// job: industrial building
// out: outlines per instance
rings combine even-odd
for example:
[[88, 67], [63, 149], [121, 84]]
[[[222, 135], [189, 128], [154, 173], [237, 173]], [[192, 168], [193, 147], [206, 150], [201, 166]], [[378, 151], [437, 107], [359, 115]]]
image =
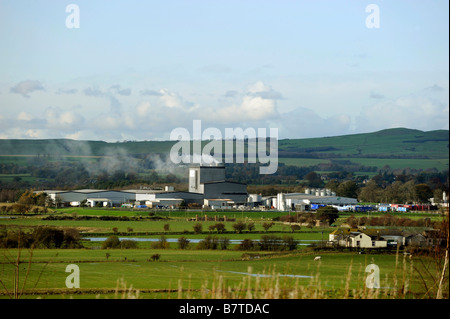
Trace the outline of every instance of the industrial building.
[[123, 203], [127, 203], [131, 201], [135, 200], [135, 194], [131, 192], [127, 191], [105, 190], [81, 189], [83, 190], [72, 190], [68, 191], [56, 190], [51, 190], [37, 191], [37, 193], [45, 192], [54, 201], [59, 203], [64, 206], [80, 206], [83, 201], [87, 201], [87, 205], [93, 206], [97, 205], [97, 203], [101, 202], [103, 206], [117, 206]]
[[248, 205], [256, 207], [261, 206], [275, 209], [281, 211], [307, 211], [316, 209], [321, 206], [342, 206], [355, 205], [358, 203], [357, 199], [337, 196], [333, 193], [327, 190], [314, 192], [296, 193], [280, 193], [275, 196], [262, 197], [261, 195], [253, 194], [249, 195], [248, 200]]
[[202, 207], [216, 209], [226, 209], [246, 206], [255, 208], [272, 209], [280, 211], [307, 211], [314, 210], [321, 206], [331, 205], [338, 207], [344, 207], [358, 204], [357, 199], [337, 196], [328, 189], [306, 189], [304, 193], [280, 193], [275, 196], [264, 197], [259, 194], [248, 194], [246, 184], [225, 180], [225, 167], [219, 164], [206, 166], [202, 165], [196, 165], [189, 167], [189, 186], [188, 191], [176, 191], [173, 187], [167, 186], [163, 189], [95, 190], [90, 189], [66, 191], [58, 190], [47, 190], [39, 192], [45, 192], [56, 202], [64, 206], [80, 206], [83, 201], [89, 206], [117, 206], [144, 208], [174, 208], [183, 203], [187, 205], [194, 203]]
[[95, 206], [99, 204], [102, 206], [130, 206], [130, 204], [136, 207], [177, 207], [183, 202], [187, 204], [194, 203], [201, 205], [211, 206], [210, 201], [214, 203], [213, 207], [231, 207], [234, 205], [244, 205], [247, 201], [248, 194], [246, 184], [227, 181], [225, 178], [225, 167], [222, 165], [208, 166], [198, 165], [189, 168], [189, 192], [175, 191], [172, 187], [166, 186], [164, 190], [139, 189], [121, 190], [96, 190], [90, 189], [66, 191], [58, 190], [51, 190], [37, 191], [47, 193], [54, 201], [59, 203], [64, 206], [80, 206], [85, 201], [88, 206]]

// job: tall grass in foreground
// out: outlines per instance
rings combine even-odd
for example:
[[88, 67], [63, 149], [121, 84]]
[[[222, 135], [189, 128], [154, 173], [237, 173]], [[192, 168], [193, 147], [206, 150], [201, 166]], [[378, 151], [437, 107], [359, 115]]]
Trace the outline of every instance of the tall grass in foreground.
[[[232, 285], [228, 284], [226, 277], [216, 271], [212, 281], [205, 280], [200, 289], [192, 289], [190, 278], [187, 283], [179, 279], [176, 287], [167, 289], [163, 292], [159, 292], [156, 297], [160, 299], [283, 299], [398, 299], [449, 298], [448, 291], [448, 273], [446, 273], [446, 285], [424, 286], [416, 271], [413, 260], [406, 256], [397, 253], [394, 274], [390, 277], [386, 274], [384, 278], [380, 278], [380, 288], [367, 288], [366, 281], [368, 273], [362, 267], [355, 276], [352, 263], [349, 264], [347, 275], [342, 279], [340, 287], [330, 287], [320, 279], [320, 261], [317, 265], [316, 275], [312, 276], [308, 284], [300, 284], [299, 278], [286, 277], [277, 272], [275, 267], [266, 272], [254, 274], [252, 267], [248, 267], [248, 275], [244, 275], [241, 281]], [[131, 299], [141, 298], [140, 289], [126, 288], [126, 284], [123, 280], [118, 284], [114, 298]], [[357, 288], [351, 288], [352, 281], [358, 283]], [[444, 274], [437, 273], [435, 277], [441, 279]], [[103, 298], [99, 293], [96, 298]]]

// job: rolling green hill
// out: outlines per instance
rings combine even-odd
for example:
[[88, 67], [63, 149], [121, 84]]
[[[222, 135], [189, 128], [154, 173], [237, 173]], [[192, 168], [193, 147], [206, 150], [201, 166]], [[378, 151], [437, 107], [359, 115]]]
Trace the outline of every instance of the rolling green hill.
[[[401, 128], [395, 128], [369, 133], [330, 137], [301, 139], [287, 139], [279, 140], [279, 162], [290, 165], [303, 166], [308, 166], [320, 164], [354, 164], [381, 167], [388, 165], [394, 168], [404, 168], [408, 167], [421, 169], [434, 168], [441, 170], [448, 169], [449, 157], [449, 130], [423, 131]], [[21, 161], [21, 157], [41, 155], [52, 157], [80, 158], [125, 155], [168, 154], [175, 141], [134, 141], [109, 143], [101, 141], [78, 141], [65, 139], [31, 140], [0, 140], [0, 163]]]

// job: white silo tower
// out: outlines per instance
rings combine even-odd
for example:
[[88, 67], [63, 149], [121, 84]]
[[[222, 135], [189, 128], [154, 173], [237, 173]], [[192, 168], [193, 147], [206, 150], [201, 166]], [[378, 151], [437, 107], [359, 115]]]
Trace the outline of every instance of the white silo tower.
[[285, 195], [282, 193], [278, 193], [277, 196], [277, 209], [281, 211], [285, 211], [286, 204], [285, 201]]

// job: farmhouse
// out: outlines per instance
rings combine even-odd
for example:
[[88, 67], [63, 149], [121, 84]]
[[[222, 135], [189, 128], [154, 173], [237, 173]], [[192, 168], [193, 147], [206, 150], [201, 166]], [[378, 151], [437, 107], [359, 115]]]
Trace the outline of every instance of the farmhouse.
[[428, 229], [420, 232], [414, 231], [406, 231], [397, 229], [367, 228], [356, 228], [342, 227], [330, 233], [328, 243], [329, 246], [353, 247], [358, 248], [380, 248], [389, 247], [394, 248], [404, 246], [410, 246], [420, 248], [424, 248], [431, 247], [445, 243], [445, 239], [441, 238], [438, 230]]
[[350, 232], [349, 235], [340, 237], [338, 240], [339, 246], [347, 247], [360, 248], [383, 248], [387, 247], [387, 241], [380, 238], [376, 236], [370, 236], [362, 232], [357, 231], [355, 232]]

